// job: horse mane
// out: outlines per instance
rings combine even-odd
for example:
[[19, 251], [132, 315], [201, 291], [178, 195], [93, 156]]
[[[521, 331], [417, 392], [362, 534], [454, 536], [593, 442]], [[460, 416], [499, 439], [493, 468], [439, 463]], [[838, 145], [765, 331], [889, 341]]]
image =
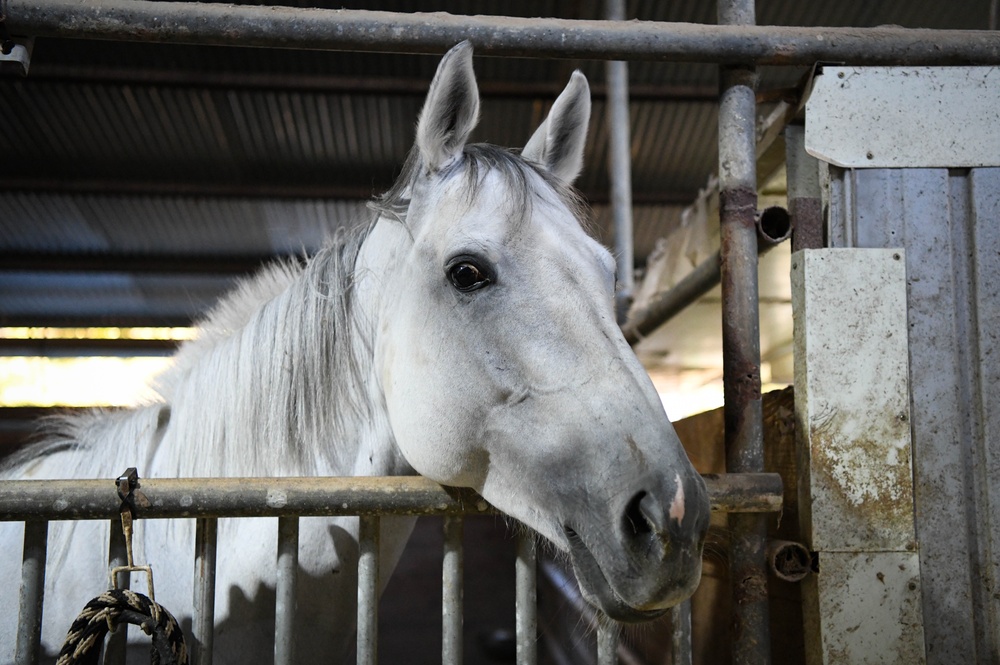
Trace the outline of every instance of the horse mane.
[[353, 435], [356, 422], [371, 415], [367, 397], [358, 393], [365, 354], [371, 355], [364, 335], [358, 335], [352, 296], [354, 266], [359, 249], [373, 226], [373, 222], [350, 231], [341, 231], [304, 265], [296, 261], [278, 262], [238, 284], [199, 324], [196, 338], [183, 344], [175, 355], [173, 364], [153, 382], [159, 399], [129, 410], [95, 409], [84, 413], [45, 418], [40, 431], [40, 440], [5, 461], [2, 471], [9, 473], [47, 455], [69, 449], [77, 450], [73, 467], [64, 470], [73, 477], [111, 476], [130, 465], [149, 470], [158, 450], [184, 450], [183, 456], [168, 455], [156, 463], [156, 475], [184, 477], [215, 475], [286, 475], [349, 468], [352, 461], [338, 455], [337, 442]]
[[[352, 468], [352, 451], [342, 443], [358, 437], [362, 424], [377, 419], [378, 404], [374, 404], [364, 374], [372, 358], [370, 340], [359, 328], [370, 324], [352, 298], [357, 256], [379, 218], [405, 224], [412, 190], [423, 168], [417, 149], [413, 149], [395, 183], [386, 193], [369, 203], [374, 218], [352, 231], [341, 231], [305, 264], [294, 260], [276, 263], [241, 283], [199, 323], [197, 338], [181, 346], [171, 367], [154, 382], [160, 399], [132, 410], [111, 412], [99, 409], [86, 414], [49, 419], [43, 441], [19, 453], [2, 466], [6, 473], [41, 456], [70, 448], [77, 449], [76, 467], [64, 470], [75, 477], [100, 477], [116, 473], [128, 466], [151, 469], [160, 477], [295, 475], [346, 473]], [[540, 181], [586, 226], [586, 206], [574, 189], [514, 152], [487, 144], [465, 145], [464, 158], [451, 165], [442, 178], [465, 174], [466, 192], [472, 202], [481, 190], [486, 172], [499, 171], [511, 191], [512, 223], [528, 218], [534, 195], [546, 195]]]
[[[358, 423], [371, 418], [371, 404], [363, 393], [365, 360], [372, 356], [366, 335], [358, 333], [359, 316], [352, 299], [356, 257], [373, 224], [368, 224], [350, 232], [341, 232], [304, 265], [289, 261], [273, 265], [242, 284], [200, 324], [198, 338], [180, 348], [172, 368], [157, 381], [157, 389], [173, 412], [182, 409], [166, 434], [175, 449], [182, 442], [203, 441], [223, 458], [222, 467], [248, 475], [280, 475], [350, 469], [351, 462], [339, 442], [356, 437]], [[195, 468], [162, 468], [158, 471], [182, 475], [206, 475]], [[183, 460], [174, 460], [174, 465], [187, 466]]]

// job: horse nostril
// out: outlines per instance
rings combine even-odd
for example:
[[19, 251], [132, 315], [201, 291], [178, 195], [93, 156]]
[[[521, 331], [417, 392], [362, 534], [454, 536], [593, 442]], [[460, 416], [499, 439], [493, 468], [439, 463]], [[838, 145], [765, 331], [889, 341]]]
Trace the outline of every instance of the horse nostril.
[[642, 502], [648, 495], [646, 491], [640, 491], [630, 500], [626, 507], [623, 520], [626, 528], [626, 533], [631, 532], [631, 535], [635, 537], [648, 534], [652, 532], [654, 528], [643, 509]]

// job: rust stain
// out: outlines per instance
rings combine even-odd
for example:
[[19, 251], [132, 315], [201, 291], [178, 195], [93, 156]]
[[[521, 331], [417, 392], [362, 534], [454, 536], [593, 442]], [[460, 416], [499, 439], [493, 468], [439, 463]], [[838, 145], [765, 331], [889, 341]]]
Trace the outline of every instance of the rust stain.
[[755, 226], [755, 219], [757, 204], [757, 194], [753, 189], [742, 187], [738, 187], [720, 191], [720, 213], [726, 221], [736, 221], [751, 228]]
[[811, 429], [810, 444], [812, 462], [813, 486], [827, 489], [824, 497], [830, 504], [827, 514], [841, 516], [824, 527], [842, 531], [841, 537], [853, 541], [896, 546], [901, 538], [912, 541], [912, 474], [908, 436], [906, 421], [892, 415], [869, 423], [863, 436], [849, 436], [844, 433], [851, 430], [841, 421], [846, 417], [838, 413], [834, 413]]

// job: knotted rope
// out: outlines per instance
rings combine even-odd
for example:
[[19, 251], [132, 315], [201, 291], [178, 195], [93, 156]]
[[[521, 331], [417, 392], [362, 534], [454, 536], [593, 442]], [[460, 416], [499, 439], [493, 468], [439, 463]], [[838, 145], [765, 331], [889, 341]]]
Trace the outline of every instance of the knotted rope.
[[147, 634], [152, 636], [151, 665], [186, 665], [188, 661], [186, 646], [183, 633], [172, 615], [162, 606], [145, 596], [126, 589], [122, 590], [112, 589], [89, 601], [70, 628], [58, 658], [56, 665], [97, 665], [104, 636], [123, 622], [139, 626]]

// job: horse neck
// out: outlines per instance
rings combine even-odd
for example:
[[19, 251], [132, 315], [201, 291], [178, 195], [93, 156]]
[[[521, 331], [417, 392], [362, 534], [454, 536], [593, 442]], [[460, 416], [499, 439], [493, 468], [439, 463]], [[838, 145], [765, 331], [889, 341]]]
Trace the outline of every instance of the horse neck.
[[376, 290], [355, 282], [353, 269], [356, 250], [337, 245], [324, 250], [301, 271], [284, 270], [287, 283], [263, 305], [252, 309], [237, 329], [211, 333], [188, 352], [179, 355], [175, 375], [164, 395], [169, 409], [169, 426], [163, 429], [153, 464], [158, 475], [198, 476], [335, 475], [373, 475], [405, 472], [395, 450], [379, 384], [373, 373], [371, 343], [378, 307]]

